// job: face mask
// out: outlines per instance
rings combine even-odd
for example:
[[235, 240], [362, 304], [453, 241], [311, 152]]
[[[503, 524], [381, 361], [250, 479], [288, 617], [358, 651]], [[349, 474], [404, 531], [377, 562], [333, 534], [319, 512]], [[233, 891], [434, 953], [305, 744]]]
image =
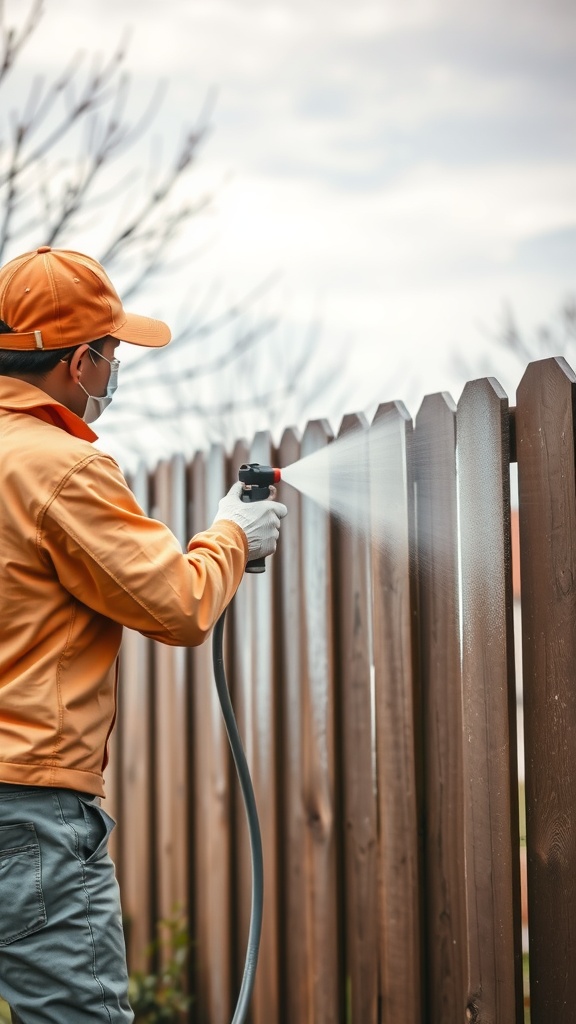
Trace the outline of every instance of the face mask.
[[93, 396], [88, 393], [79, 380], [78, 383], [88, 396], [86, 407], [82, 417], [85, 422], [91, 423], [98, 419], [103, 412], [110, 404], [118, 384], [118, 372], [120, 361], [115, 358], [111, 360], [95, 350], [90, 349], [88, 354], [98, 356], [110, 364], [110, 373], [105, 396]]

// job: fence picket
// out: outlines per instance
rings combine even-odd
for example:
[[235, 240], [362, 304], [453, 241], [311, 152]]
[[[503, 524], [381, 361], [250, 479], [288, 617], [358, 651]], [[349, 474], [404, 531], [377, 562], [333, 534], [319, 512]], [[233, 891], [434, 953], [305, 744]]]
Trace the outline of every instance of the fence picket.
[[[310, 1024], [335, 1024], [340, 1018], [343, 999], [341, 961], [341, 899], [338, 857], [339, 808], [337, 804], [336, 769], [336, 734], [333, 607], [332, 535], [329, 516], [310, 499], [302, 498], [302, 590], [301, 601], [304, 623], [302, 671], [304, 691], [303, 726], [304, 775], [303, 779], [306, 829], [305, 888], [305, 905], [311, 932], [309, 969], [312, 987]], [[302, 441], [302, 458], [323, 447], [333, 439], [327, 421], [312, 421], [307, 425]]]
[[[345, 416], [339, 436], [358, 430], [365, 442], [368, 465], [366, 492], [349, 495], [361, 518], [371, 508], [370, 538], [353, 517], [344, 529], [314, 502], [281, 484], [280, 496], [289, 506], [277, 553], [263, 577], [244, 579], [228, 617], [224, 650], [232, 698], [254, 781], [263, 837], [266, 881], [264, 930], [250, 1021], [254, 1024], [411, 1024], [521, 1023], [522, 1013], [513, 644], [510, 565], [508, 405], [496, 380], [468, 383], [457, 407], [446, 393], [425, 397], [414, 425], [401, 402], [381, 405], [369, 429], [362, 415]], [[192, 1019], [198, 1024], [229, 1024], [239, 986], [249, 922], [251, 875], [245, 820], [214, 682], [210, 642], [188, 652], [163, 646], [126, 631], [122, 648], [118, 726], [107, 784], [121, 821], [115, 848], [127, 922], [130, 967], [146, 967], [144, 952], [158, 918], [188, 903], [194, 970]], [[576, 798], [576, 530], [575, 375], [561, 358], [530, 365], [519, 389], [515, 425], [519, 468], [531, 997], [531, 1024], [568, 1024], [576, 1001], [576, 950], [572, 923], [576, 912], [576, 830], [571, 826]], [[144, 510], [167, 521], [182, 543], [209, 524], [241, 461], [290, 464], [333, 443], [328, 423], [313, 420], [303, 434], [285, 430], [277, 456], [267, 432], [236, 444], [230, 460], [220, 445], [185, 466], [182, 457], [137, 473], [131, 483]]]
[[[312, 960], [312, 938], [307, 911], [308, 897], [306, 885], [307, 813], [305, 798], [305, 760], [304, 737], [305, 691], [301, 667], [303, 644], [303, 620], [301, 604], [302, 584], [302, 554], [301, 501], [297, 491], [282, 484], [278, 495], [289, 507], [289, 513], [282, 526], [280, 543], [277, 555], [279, 584], [278, 605], [282, 623], [278, 664], [280, 698], [282, 771], [280, 781], [282, 811], [279, 842], [282, 850], [283, 882], [280, 898], [281, 939], [283, 952], [280, 980], [281, 988], [278, 1024], [290, 1024], [294, 1021], [313, 1024], [312, 982], [309, 967]], [[293, 429], [287, 429], [282, 436], [278, 456], [280, 468], [299, 461], [301, 449], [300, 435]]]
[[371, 428], [370, 465], [370, 485], [373, 514], [372, 533], [374, 672], [376, 723], [377, 794], [379, 811], [379, 949], [382, 1020], [418, 1024], [422, 1021], [421, 876], [420, 854], [421, 782], [418, 766], [420, 734], [416, 647], [413, 472], [412, 459], [412, 420], [402, 403], [391, 403], [379, 406]]
[[453, 1024], [463, 1018], [465, 1003], [466, 948], [464, 834], [462, 776], [462, 697], [461, 688], [458, 581], [455, 406], [449, 394], [437, 394], [425, 397], [416, 419], [415, 440], [421, 671], [423, 712], [426, 821], [425, 841], [428, 990], [427, 1005], [433, 1024]]
[[[119, 768], [122, 783], [121, 812], [122, 843], [118, 867], [125, 924], [129, 965], [132, 970], [144, 970], [148, 965], [146, 951], [151, 939], [155, 917], [153, 878], [153, 855], [152, 803], [153, 795], [151, 734], [152, 713], [151, 704], [151, 641], [132, 630], [125, 630], [120, 658], [118, 731], [121, 735], [121, 756]], [[149, 505], [149, 475], [145, 464], [140, 464], [130, 483], [140, 507], [147, 513]]]
[[[186, 910], [188, 903], [187, 837], [188, 799], [186, 710], [187, 704], [186, 658], [184, 649], [156, 643], [153, 647], [153, 709], [155, 733], [155, 807], [154, 816], [156, 839], [155, 883], [156, 887], [156, 912], [159, 919], [165, 921]], [[186, 507], [185, 463], [183, 457], [176, 456], [171, 460], [160, 463], [154, 478], [152, 514], [167, 524], [185, 549], [187, 540], [185, 527]]]
[[466, 1011], [471, 1019], [522, 1023], [523, 1018], [516, 723], [516, 701], [512, 609], [509, 466], [510, 462], [508, 400], [496, 379], [486, 379], [467, 383], [458, 405], [457, 419], [462, 598], [463, 718], [464, 792], [467, 902], [467, 990]]
[[527, 369], [517, 392], [516, 433], [519, 480], [524, 699], [526, 807], [531, 1024], [567, 1024], [573, 1020], [576, 1001], [576, 834], [574, 810], [576, 803], [576, 689], [574, 683], [576, 659], [576, 537], [574, 413], [576, 397], [576, 376], [562, 357], [533, 363]]
[[[194, 854], [196, 877], [194, 881], [196, 972], [197, 1019], [215, 1024], [229, 1024], [232, 1006], [232, 955], [231, 948], [233, 929], [231, 875], [231, 762], [227, 739], [213, 677], [211, 641], [190, 651], [191, 674], [191, 715], [193, 726], [193, 779], [192, 802], [194, 809]], [[206, 460], [196, 458], [192, 467], [191, 486], [194, 497], [189, 531], [192, 536], [208, 527], [216, 514], [219, 500], [227, 490], [226, 459], [222, 446], [213, 445]]]
[[[369, 552], [365, 528], [369, 485], [367, 475], [362, 486], [352, 488], [348, 498], [351, 513], [349, 521], [338, 526], [335, 533], [338, 555], [335, 599], [338, 609], [337, 649], [336, 654], [340, 680], [342, 763], [338, 766], [342, 783], [342, 823], [344, 832], [345, 924], [345, 970], [349, 994], [348, 998], [351, 1021], [363, 1024], [376, 1024], [378, 1017], [378, 943], [377, 814], [375, 790], [371, 670], [372, 661]], [[343, 418], [337, 440], [353, 435], [358, 446], [368, 447], [367, 421], [363, 415], [351, 414]]]

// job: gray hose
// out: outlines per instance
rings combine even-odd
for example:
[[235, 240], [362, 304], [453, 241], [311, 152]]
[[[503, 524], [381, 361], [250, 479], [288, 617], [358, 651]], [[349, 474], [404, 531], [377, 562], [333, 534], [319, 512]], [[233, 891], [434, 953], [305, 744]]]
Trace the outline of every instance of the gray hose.
[[232, 1024], [242, 1024], [246, 1019], [255, 978], [262, 926], [264, 875], [261, 836], [253, 786], [232, 706], [226, 679], [223, 656], [223, 634], [226, 611], [224, 611], [215, 626], [213, 636], [213, 662], [216, 685], [226, 729], [238, 776], [245, 808], [249, 834], [252, 866], [252, 892], [251, 915], [246, 957], [242, 982]]

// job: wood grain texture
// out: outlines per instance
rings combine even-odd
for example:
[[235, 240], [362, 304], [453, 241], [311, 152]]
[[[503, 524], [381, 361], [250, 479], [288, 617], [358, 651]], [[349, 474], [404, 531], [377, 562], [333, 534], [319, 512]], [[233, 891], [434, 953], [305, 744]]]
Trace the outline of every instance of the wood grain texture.
[[[341, 756], [338, 760], [342, 779], [345, 898], [345, 970], [349, 988], [348, 999], [352, 1020], [375, 1024], [378, 1019], [379, 960], [378, 955], [378, 827], [376, 793], [372, 669], [370, 562], [368, 536], [361, 526], [366, 514], [367, 485], [348, 495], [349, 521], [339, 525], [336, 534], [338, 555], [335, 594], [338, 613], [337, 653], [341, 714]], [[343, 418], [337, 440], [354, 435], [357, 445], [368, 444], [368, 423], [363, 415], [351, 414]], [[358, 464], [362, 466], [364, 461], [359, 453]]]
[[[302, 561], [300, 602], [304, 620], [302, 670], [303, 700], [303, 794], [306, 834], [304, 899], [310, 935], [308, 968], [311, 986], [311, 1015], [305, 1024], [335, 1024], [342, 1019], [343, 979], [341, 967], [341, 893], [338, 862], [339, 820], [336, 767], [336, 705], [334, 651], [332, 536], [329, 516], [311, 500], [302, 498], [301, 541]], [[332, 441], [332, 434], [326, 421], [313, 421], [308, 424], [302, 440], [301, 453], [303, 457]]]
[[[152, 642], [134, 631], [125, 629], [121, 646], [118, 706], [118, 731], [121, 735], [118, 773], [121, 777], [121, 795], [119, 828], [122, 838], [118, 870], [127, 940], [128, 961], [131, 970], [145, 970], [148, 966], [147, 948], [150, 942], [155, 918], [154, 891], [151, 882], [153, 875], [153, 775], [151, 734], [152, 724], [151, 690], [152, 684]], [[149, 472], [141, 463], [129, 482], [141, 509], [147, 513], [149, 506]]]
[[576, 511], [574, 416], [576, 375], [560, 357], [530, 364], [517, 393], [516, 426], [520, 505], [521, 583], [522, 607], [529, 927], [530, 931], [530, 987], [532, 1024], [567, 1024], [574, 1019], [576, 1000], [576, 793]]
[[[156, 915], [159, 920], [167, 920], [177, 913], [186, 913], [188, 905], [187, 836], [188, 801], [187, 742], [186, 718], [187, 700], [186, 659], [184, 650], [156, 643], [153, 647], [153, 682], [152, 693], [155, 751], [154, 819], [156, 844], [155, 863], [155, 893]], [[177, 456], [159, 465], [154, 478], [152, 514], [167, 524], [184, 547], [186, 543], [186, 477], [184, 457]]]
[[422, 797], [420, 764], [420, 701], [418, 691], [417, 637], [412, 439], [412, 420], [401, 402], [379, 406], [371, 427], [370, 484], [374, 516], [372, 538], [374, 680], [375, 693], [377, 790], [379, 817], [378, 857], [379, 879], [379, 946], [381, 1014], [383, 1022], [401, 1020], [407, 1024], [421, 1024], [423, 1008], [422, 973], [422, 876], [421, 853]]
[[[196, 991], [197, 1001], [195, 1012], [200, 1021], [206, 1020], [218, 1024], [228, 1024], [232, 1014], [233, 998], [232, 952], [233, 920], [232, 912], [231, 853], [231, 757], [213, 676], [211, 642], [190, 650], [192, 707], [190, 712], [193, 723], [192, 744], [193, 787], [191, 795], [191, 806], [194, 812], [195, 914]], [[193, 501], [189, 533], [194, 534], [205, 528], [213, 521], [220, 499], [227, 489], [227, 468], [225, 452], [221, 446], [213, 445], [206, 459], [195, 459], [191, 484]]]
[[496, 380], [486, 379], [467, 383], [458, 405], [457, 420], [462, 599], [463, 759], [467, 925], [467, 979], [466, 1012], [471, 1020], [493, 1024], [503, 1021], [521, 1023], [523, 1019], [516, 723], [516, 694], [513, 637], [510, 520], [508, 399]]
[[463, 1019], [466, 990], [466, 920], [462, 762], [462, 707], [458, 559], [458, 522], [456, 476], [456, 408], [449, 394], [438, 394], [425, 397], [415, 422], [415, 471], [417, 513], [421, 678], [423, 709], [426, 822], [425, 845], [426, 905], [427, 926], [426, 955], [428, 974], [427, 1012], [433, 1024], [455, 1024]]

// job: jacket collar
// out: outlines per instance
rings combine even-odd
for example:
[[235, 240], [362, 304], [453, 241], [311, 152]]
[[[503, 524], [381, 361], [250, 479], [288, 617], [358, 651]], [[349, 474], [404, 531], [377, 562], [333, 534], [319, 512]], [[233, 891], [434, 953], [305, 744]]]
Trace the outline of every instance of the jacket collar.
[[27, 413], [61, 428], [76, 437], [92, 442], [97, 440], [98, 436], [84, 420], [37, 387], [14, 377], [0, 376], [0, 410], [6, 410]]

